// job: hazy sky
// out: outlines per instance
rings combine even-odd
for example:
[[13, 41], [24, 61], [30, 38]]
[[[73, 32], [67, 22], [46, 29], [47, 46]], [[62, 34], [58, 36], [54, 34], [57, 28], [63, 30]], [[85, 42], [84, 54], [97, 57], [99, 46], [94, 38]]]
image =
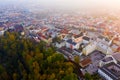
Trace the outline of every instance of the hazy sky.
[[0, 0], [0, 4], [5, 4], [14, 3], [21, 4], [25, 3], [25, 4], [30, 6], [31, 5], [35, 5], [40, 6], [38, 5], [42, 6], [57, 7], [73, 8], [82, 8], [80, 7], [87, 8], [91, 8], [89, 7], [94, 8], [95, 7], [104, 8], [102, 7], [106, 8], [110, 7], [108, 8], [119, 8], [120, 10], [120, 0]]

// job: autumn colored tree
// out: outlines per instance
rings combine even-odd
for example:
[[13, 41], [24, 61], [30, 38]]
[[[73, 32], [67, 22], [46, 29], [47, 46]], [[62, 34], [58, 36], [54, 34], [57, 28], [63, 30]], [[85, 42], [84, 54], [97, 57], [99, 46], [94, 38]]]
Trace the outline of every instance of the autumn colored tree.
[[38, 43], [34, 42], [33, 40], [22, 37], [20, 37], [20, 35], [16, 33], [5, 32], [5, 35], [1, 36], [0, 39], [0, 80], [77, 80], [77, 77], [75, 73], [74, 72], [74, 65], [70, 62], [67, 61], [62, 54], [57, 54], [53, 46], [48, 47], [45, 42], [41, 41]]

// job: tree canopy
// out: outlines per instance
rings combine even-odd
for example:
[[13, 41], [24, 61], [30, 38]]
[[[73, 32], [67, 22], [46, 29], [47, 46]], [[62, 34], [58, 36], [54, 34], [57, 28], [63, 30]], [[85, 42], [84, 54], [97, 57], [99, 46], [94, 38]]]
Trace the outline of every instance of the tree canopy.
[[62, 54], [60, 54], [56, 53], [52, 47], [46, 47], [46, 42], [45, 44], [42, 40], [40, 43], [37, 43], [29, 39], [23, 38], [21, 37], [20, 39], [19, 34], [15, 33], [12, 33], [6, 32], [5, 35], [0, 37], [0, 80], [77, 80], [77, 77], [73, 70], [74, 70], [74, 65], [70, 62], [69, 62], [64, 58]]

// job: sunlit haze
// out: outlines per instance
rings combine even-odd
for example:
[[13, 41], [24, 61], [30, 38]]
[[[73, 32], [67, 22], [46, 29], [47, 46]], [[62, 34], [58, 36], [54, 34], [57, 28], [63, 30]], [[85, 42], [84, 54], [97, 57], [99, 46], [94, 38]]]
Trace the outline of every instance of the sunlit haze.
[[0, 0], [0, 80], [104, 80], [120, 80], [120, 0]]
[[31, 6], [35, 5], [37, 6], [40, 5], [38, 6], [50, 7], [54, 7], [65, 8], [69, 9], [74, 8], [72, 9], [77, 8], [97, 8], [102, 9], [103, 8], [116, 9], [120, 9], [120, 0], [1, 0], [0, 3], [1, 4], [11, 4], [9, 3], [23, 4], [24, 3], [26, 5], [30, 5], [28, 6], [33, 5]]

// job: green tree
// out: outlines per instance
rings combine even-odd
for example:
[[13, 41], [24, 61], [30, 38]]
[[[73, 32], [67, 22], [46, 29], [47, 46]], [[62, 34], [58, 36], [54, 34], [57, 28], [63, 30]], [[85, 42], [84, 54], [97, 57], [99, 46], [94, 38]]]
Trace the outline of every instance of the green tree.
[[80, 57], [79, 56], [75, 56], [74, 59], [74, 60], [78, 65], [80, 61]]
[[88, 73], [85, 73], [85, 80], [93, 80], [92, 76]]

